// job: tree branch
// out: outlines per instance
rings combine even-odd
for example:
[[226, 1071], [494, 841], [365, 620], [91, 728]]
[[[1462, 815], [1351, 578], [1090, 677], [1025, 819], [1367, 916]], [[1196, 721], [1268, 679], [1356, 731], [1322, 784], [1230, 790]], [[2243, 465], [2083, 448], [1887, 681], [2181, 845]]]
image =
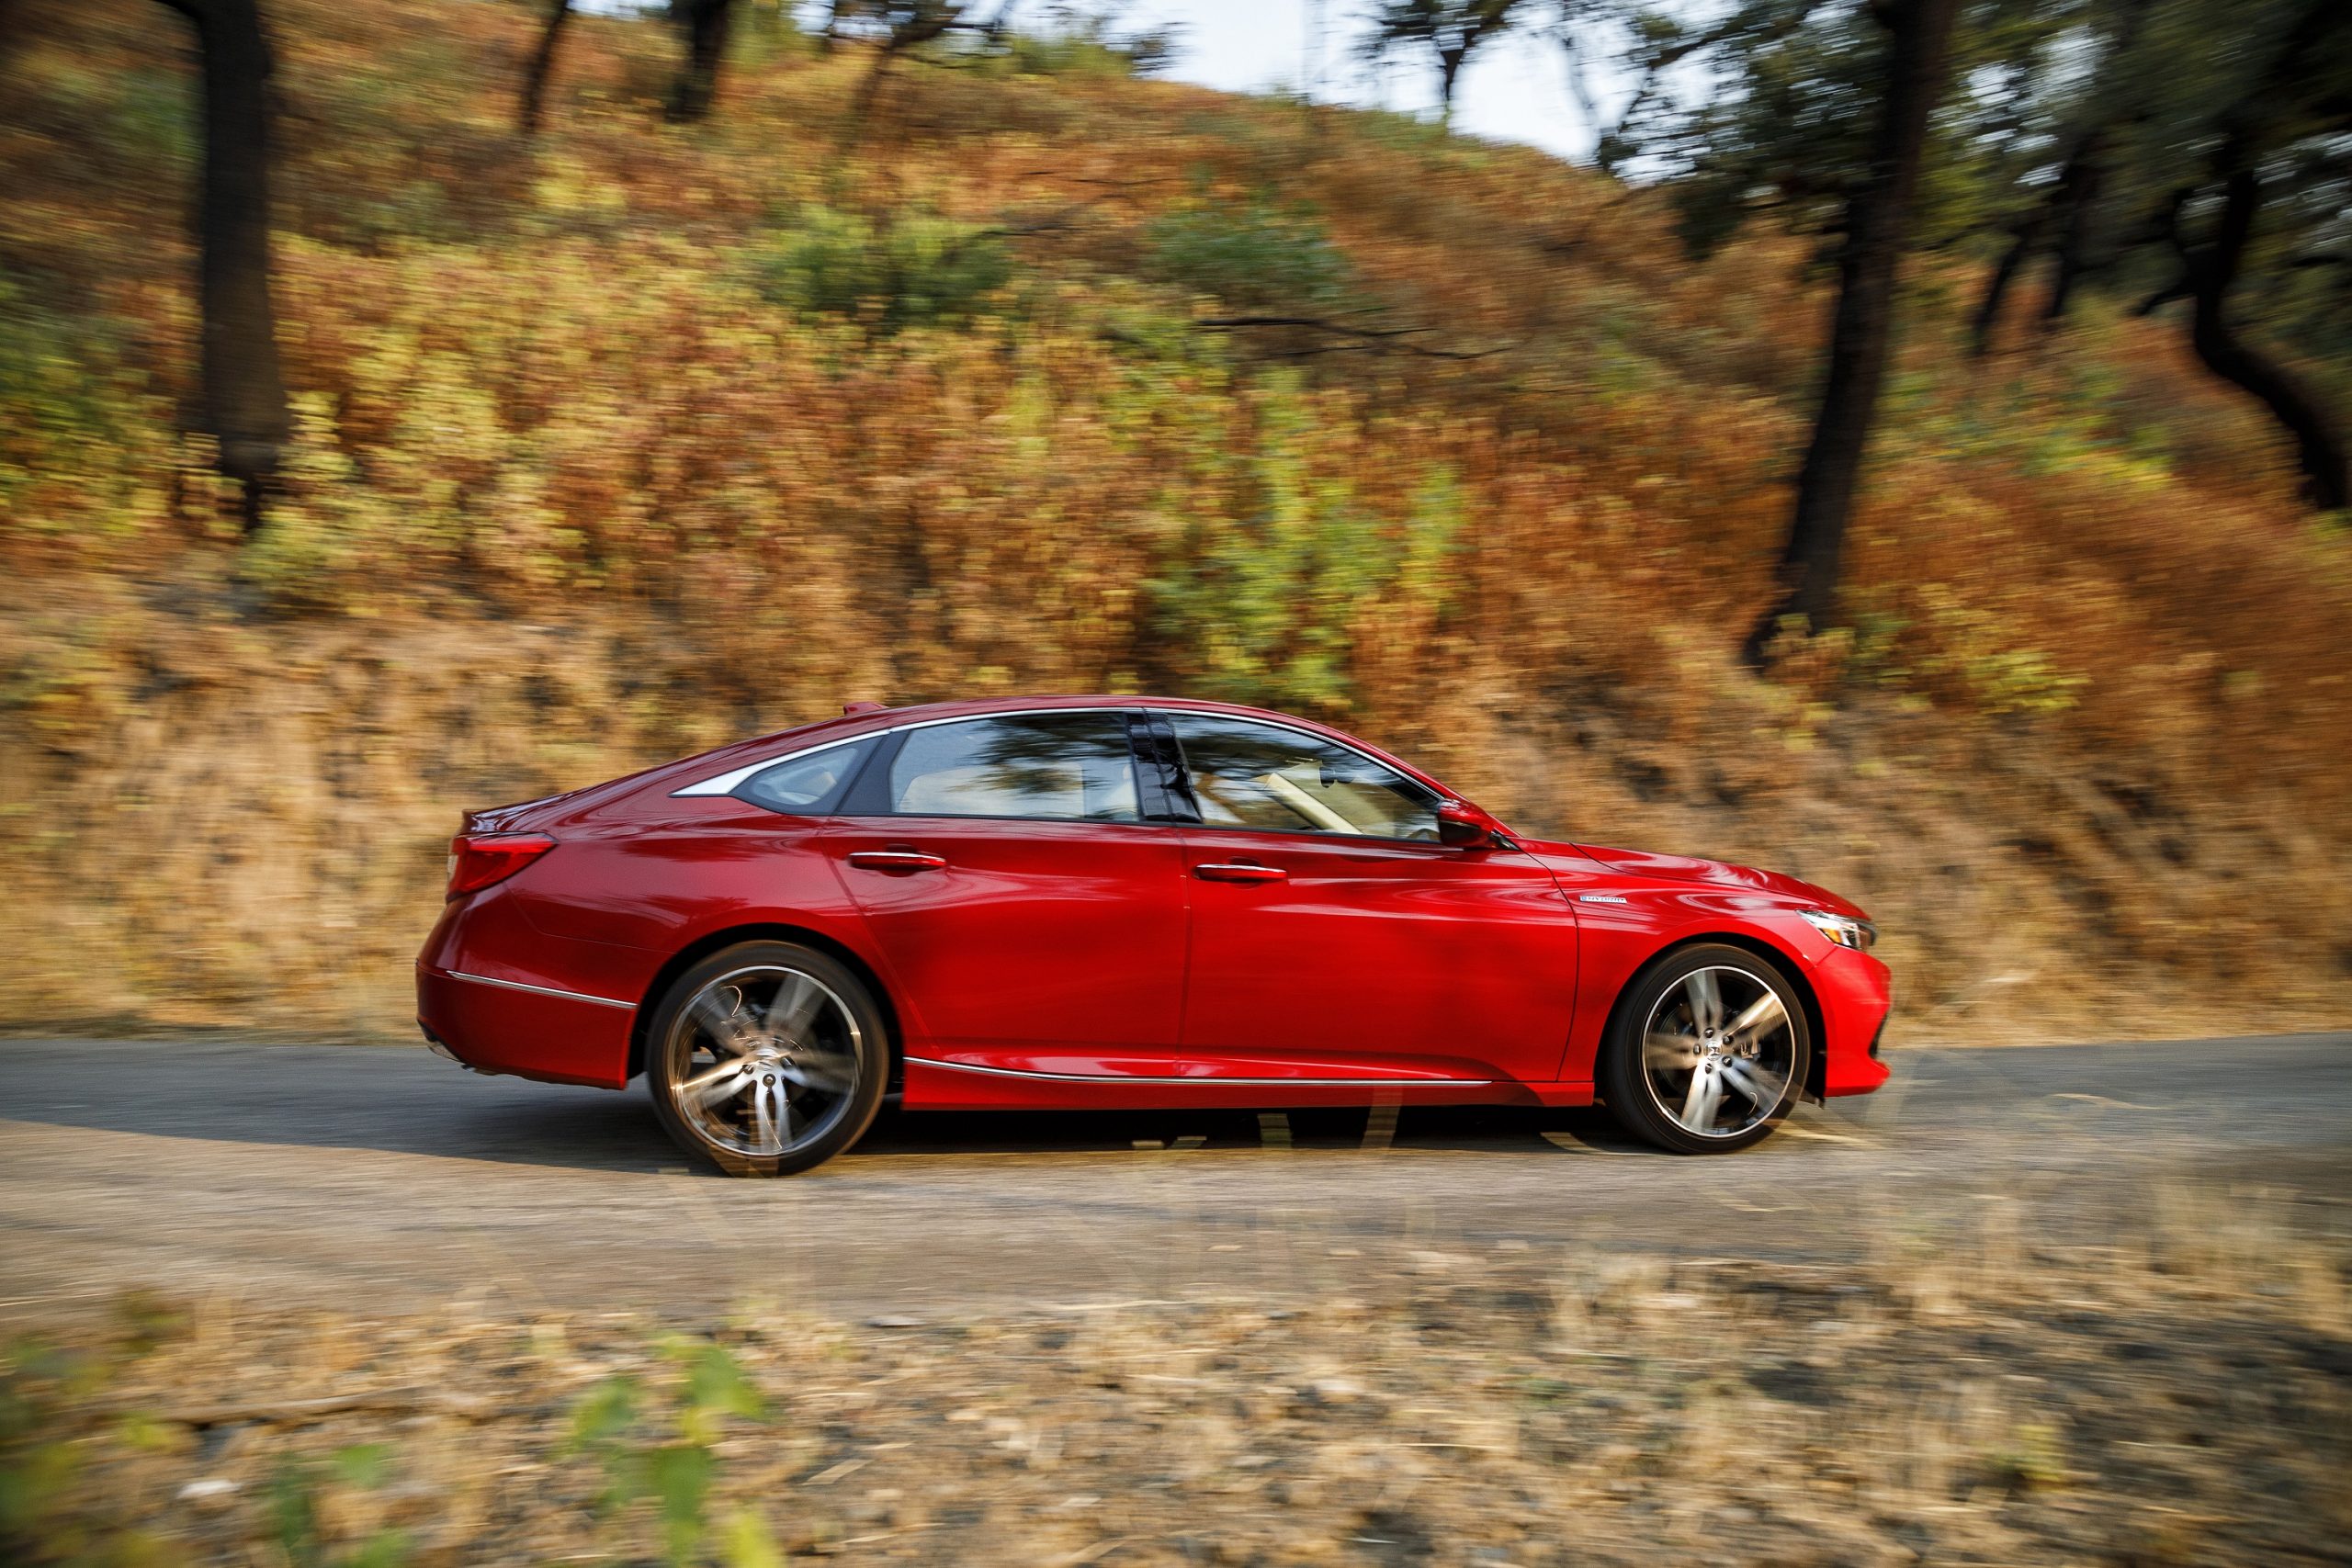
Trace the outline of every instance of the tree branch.
[[1506, 351], [1504, 347], [1477, 351], [1436, 349], [1400, 341], [1407, 336], [1434, 331], [1427, 327], [1380, 329], [1354, 327], [1314, 317], [1252, 315], [1194, 319], [1193, 326], [1206, 330], [1233, 330], [1262, 328], [1307, 330], [1356, 340], [1368, 344], [1392, 347], [1427, 357], [1453, 360], [1476, 360]]

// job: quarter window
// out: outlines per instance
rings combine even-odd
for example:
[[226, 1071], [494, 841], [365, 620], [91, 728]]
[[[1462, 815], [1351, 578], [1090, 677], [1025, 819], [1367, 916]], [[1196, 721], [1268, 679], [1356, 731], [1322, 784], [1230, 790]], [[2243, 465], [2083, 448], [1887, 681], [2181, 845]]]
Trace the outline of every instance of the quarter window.
[[1435, 791], [1339, 743], [1272, 725], [1213, 715], [1175, 712], [1171, 716], [1201, 818], [1206, 826], [1429, 840], [1438, 839]]
[[789, 814], [821, 814], [837, 800], [871, 743], [864, 739], [782, 761], [752, 776], [735, 790], [738, 796], [770, 809]]
[[1140, 820], [1136, 782], [1123, 711], [1103, 709], [1056, 714], [1012, 715], [921, 728], [908, 731], [889, 768], [889, 808], [898, 814], [1133, 822]]

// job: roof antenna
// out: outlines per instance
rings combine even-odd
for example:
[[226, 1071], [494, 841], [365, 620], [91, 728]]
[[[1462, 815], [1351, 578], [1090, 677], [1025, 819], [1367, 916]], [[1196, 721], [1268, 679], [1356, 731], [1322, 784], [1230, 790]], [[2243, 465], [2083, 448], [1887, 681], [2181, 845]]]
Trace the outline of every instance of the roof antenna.
[[873, 712], [887, 711], [887, 705], [879, 702], [865, 700], [847, 702], [842, 706], [842, 712], [845, 717]]

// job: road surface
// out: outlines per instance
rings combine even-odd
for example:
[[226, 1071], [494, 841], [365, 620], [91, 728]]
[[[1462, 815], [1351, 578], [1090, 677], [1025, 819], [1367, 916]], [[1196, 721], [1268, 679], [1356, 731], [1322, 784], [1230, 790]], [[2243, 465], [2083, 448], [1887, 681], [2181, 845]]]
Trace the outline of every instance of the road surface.
[[696, 1326], [748, 1303], [844, 1315], [1072, 1307], [1220, 1292], [1310, 1293], [1466, 1253], [1523, 1250], [1569, 1260], [1604, 1249], [1827, 1259], [2028, 1201], [2037, 1224], [2090, 1238], [2193, 1191], [2259, 1198], [2320, 1232], [2352, 1225], [2352, 1034], [1900, 1055], [1880, 1096], [1803, 1110], [1779, 1137], [1736, 1157], [1672, 1158], [1627, 1143], [1600, 1112], [1406, 1111], [1392, 1132], [1363, 1113], [901, 1114], [830, 1167], [783, 1182], [732, 1182], [693, 1166], [663, 1138], [645, 1097], [472, 1076], [416, 1048], [74, 1040], [0, 1040], [0, 1318], [52, 1316], [129, 1288], [365, 1309], [472, 1303], [486, 1311], [646, 1311]]

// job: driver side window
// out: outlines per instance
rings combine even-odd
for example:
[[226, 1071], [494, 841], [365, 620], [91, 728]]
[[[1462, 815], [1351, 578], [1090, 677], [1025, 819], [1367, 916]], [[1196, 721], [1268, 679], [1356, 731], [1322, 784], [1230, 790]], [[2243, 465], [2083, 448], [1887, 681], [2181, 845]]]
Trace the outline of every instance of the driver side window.
[[1182, 749], [1192, 792], [1204, 825], [1275, 831], [1337, 834], [1433, 841], [1438, 838], [1435, 791], [1347, 747], [1303, 732], [1224, 716], [1175, 712], [1169, 714]]

